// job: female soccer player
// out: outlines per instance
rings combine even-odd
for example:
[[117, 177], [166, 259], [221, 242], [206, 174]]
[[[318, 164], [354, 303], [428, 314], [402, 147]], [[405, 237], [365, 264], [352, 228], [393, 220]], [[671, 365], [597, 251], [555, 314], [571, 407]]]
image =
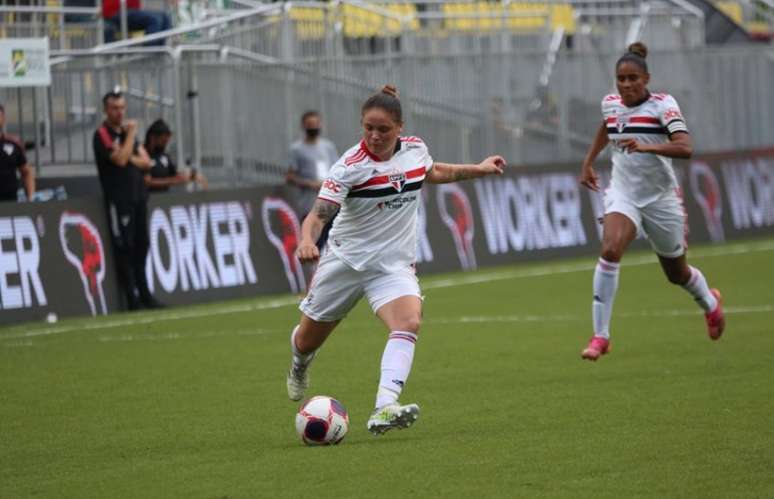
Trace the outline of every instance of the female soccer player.
[[[320, 261], [308, 294], [300, 305], [301, 319], [291, 334], [292, 364], [287, 377], [288, 394], [291, 400], [301, 400], [308, 385], [308, 368], [316, 352], [337, 325], [365, 294], [373, 311], [390, 332], [381, 362], [381, 373], [374, 411], [367, 423], [368, 430], [377, 436], [393, 428], [407, 428], [418, 418], [419, 408], [416, 404], [400, 405], [398, 399], [410, 372], [422, 314], [422, 300], [414, 268], [416, 246], [417, 212], [423, 182], [445, 183], [502, 173], [506, 163], [501, 156], [492, 156], [475, 165], [450, 164], [434, 162], [424, 142], [419, 137], [400, 137], [403, 125], [401, 105], [395, 87], [387, 86], [381, 92], [367, 99], [361, 109], [362, 140], [350, 149], [333, 165], [311, 212], [304, 221], [297, 255], [302, 262]], [[324, 226], [337, 213], [326, 248], [321, 256], [315, 244]]]
[[722, 335], [725, 323], [719, 290], [709, 288], [703, 274], [686, 262], [685, 215], [680, 192], [672, 167], [672, 158], [690, 158], [693, 150], [692, 141], [677, 103], [670, 94], [651, 94], [647, 87], [650, 77], [646, 63], [647, 49], [643, 43], [633, 43], [616, 64], [616, 83], [619, 94], [606, 95], [601, 102], [603, 121], [582, 165], [581, 184], [594, 191], [599, 191], [598, 177], [593, 168], [593, 161], [609, 142], [613, 144], [611, 185], [605, 192], [602, 248], [593, 279], [593, 304], [592, 308], [594, 335], [582, 353], [582, 358], [594, 361], [610, 350], [610, 318], [618, 281], [619, 265], [624, 252], [640, 230], [647, 235], [669, 281], [683, 287], [695, 300], [704, 311], [709, 337], [715, 341]]

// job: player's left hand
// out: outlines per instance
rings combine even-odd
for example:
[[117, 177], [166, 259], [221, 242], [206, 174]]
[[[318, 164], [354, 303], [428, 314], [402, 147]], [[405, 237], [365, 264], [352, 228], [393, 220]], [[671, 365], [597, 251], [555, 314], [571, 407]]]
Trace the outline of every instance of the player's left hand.
[[649, 152], [647, 144], [643, 144], [639, 142], [634, 139], [623, 139], [618, 141], [618, 146], [623, 150], [629, 153], [634, 153], [636, 152], [641, 153], [645, 153]]
[[506, 161], [499, 154], [494, 156], [490, 156], [477, 165], [484, 174], [496, 174], [498, 175], [503, 174], [506, 165]]

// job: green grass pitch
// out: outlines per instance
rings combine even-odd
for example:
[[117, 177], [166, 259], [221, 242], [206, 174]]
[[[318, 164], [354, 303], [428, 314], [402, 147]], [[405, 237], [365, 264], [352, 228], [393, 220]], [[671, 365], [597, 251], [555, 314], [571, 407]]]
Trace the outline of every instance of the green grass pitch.
[[627, 497], [774, 497], [774, 239], [691, 248], [689, 258], [725, 296], [728, 327], [718, 343], [707, 338], [702, 315], [684, 291], [667, 283], [650, 253], [632, 253], [625, 257], [612, 325], [613, 351], [595, 364], [581, 361], [579, 354], [590, 336], [591, 282], [595, 256], [422, 278], [426, 296], [425, 316], [412, 373], [402, 401], [419, 403], [423, 411], [415, 427], [376, 438], [366, 432], [365, 423], [372, 407], [386, 333], [363, 302], [341, 325], [313, 363], [309, 395], [326, 394], [340, 399], [349, 410], [352, 427], [341, 446], [308, 449], [296, 437], [293, 421], [298, 404], [287, 400], [284, 379], [289, 360], [288, 332], [299, 316], [291, 297], [252, 298], [234, 302], [0, 329], [0, 498], [247, 498], [350, 497], [354, 498]]

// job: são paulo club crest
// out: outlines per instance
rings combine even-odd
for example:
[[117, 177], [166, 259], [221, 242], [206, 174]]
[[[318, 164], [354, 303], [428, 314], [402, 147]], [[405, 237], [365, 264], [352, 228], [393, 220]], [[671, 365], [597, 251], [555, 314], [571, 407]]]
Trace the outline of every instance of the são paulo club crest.
[[261, 207], [263, 225], [267, 238], [277, 250], [281, 259], [290, 288], [293, 293], [298, 293], [306, 290], [306, 280], [301, 263], [295, 253], [300, 241], [300, 225], [294, 210], [282, 199], [274, 197], [265, 197]]
[[95, 225], [84, 215], [80, 213], [66, 211], [61, 214], [59, 225], [59, 233], [61, 246], [66, 258], [77, 270], [81, 279], [85, 296], [93, 316], [98, 314], [107, 315], [107, 309], [103, 285], [106, 271], [104, 251], [101, 237]]
[[629, 116], [625, 115], [620, 115], [616, 116], [616, 126], [618, 133], [623, 133], [629, 122]]
[[398, 192], [402, 192], [405, 185], [406, 180], [406, 176], [404, 172], [400, 172], [398, 173], [393, 173], [388, 176], [388, 179], [391, 184]]

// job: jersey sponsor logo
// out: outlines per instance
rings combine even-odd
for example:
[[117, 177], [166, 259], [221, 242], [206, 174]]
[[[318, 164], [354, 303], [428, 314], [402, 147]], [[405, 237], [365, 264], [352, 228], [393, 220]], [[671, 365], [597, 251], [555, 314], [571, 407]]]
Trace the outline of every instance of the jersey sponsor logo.
[[14, 147], [13, 144], [11, 144], [7, 143], [3, 145], [3, 149], [6, 154], [6, 155], [10, 156], [12, 155], [14, 151]]
[[159, 159], [160, 164], [165, 168], [167, 168], [169, 164], [169, 160], [168, 159], [166, 156], [161, 156]]
[[150, 247], [146, 268], [150, 291], [154, 291], [156, 281], [167, 294], [177, 291], [201, 290], [239, 286], [258, 282], [250, 252], [251, 235], [248, 221], [250, 217], [249, 205], [233, 201], [176, 205], [154, 208], [149, 219]]
[[413, 196], [409, 195], [409, 196], [396, 197], [396, 198], [381, 202], [377, 203], [377, 208], [380, 210], [386, 209], [395, 210], [402, 208], [409, 203], [415, 202], [418, 196]]
[[444, 223], [451, 233], [459, 260], [463, 270], [473, 269], [477, 267], [475, 251], [473, 245], [475, 226], [471, 205], [467, 195], [457, 184], [440, 184], [437, 193], [437, 199], [439, 212]]
[[47, 305], [47, 298], [40, 276], [40, 237], [42, 237], [42, 223], [39, 232], [30, 216], [16, 216], [14, 217], [0, 217], [0, 309], [6, 310], [28, 308]]
[[104, 315], [108, 313], [103, 285], [106, 271], [103, 243], [99, 231], [89, 218], [80, 213], [64, 211], [61, 216], [59, 223], [59, 233], [61, 248], [67, 260], [77, 271], [82, 282], [84, 295], [87, 301], [92, 316], [99, 314]]
[[337, 183], [331, 179], [326, 179], [323, 183], [323, 188], [330, 191], [335, 193], [339, 193], [341, 189], [341, 185]]
[[268, 239], [277, 250], [281, 259], [290, 288], [293, 293], [297, 293], [305, 291], [307, 287], [303, 268], [296, 254], [297, 249], [301, 234], [299, 221], [293, 209], [282, 199], [274, 197], [266, 197], [263, 202], [261, 210], [264, 230]]

